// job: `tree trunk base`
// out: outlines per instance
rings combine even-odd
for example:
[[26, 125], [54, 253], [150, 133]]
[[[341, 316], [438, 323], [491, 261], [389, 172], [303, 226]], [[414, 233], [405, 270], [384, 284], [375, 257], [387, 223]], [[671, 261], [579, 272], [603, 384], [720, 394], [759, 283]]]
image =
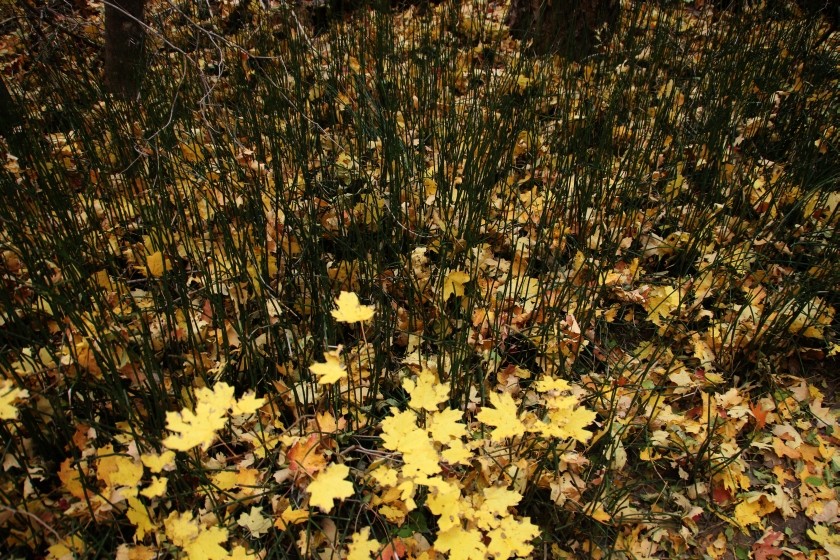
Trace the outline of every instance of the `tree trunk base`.
[[611, 27], [617, 22], [620, 10], [619, 0], [580, 0], [576, 2], [565, 0], [513, 0], [508, 16], [512, 36], [524, 40], [530, 40], [533, 51], [538, 54], [558, 53], [574, 60], [580, 60], [592, 53], [597, 42], [597, 32], [604, 26]]
[[144, 63], [144, 8], [145, 0], [110, 0], [105, 7], [105, 84], [107, 91], [119, 98], [126, 100], [137, 100]]

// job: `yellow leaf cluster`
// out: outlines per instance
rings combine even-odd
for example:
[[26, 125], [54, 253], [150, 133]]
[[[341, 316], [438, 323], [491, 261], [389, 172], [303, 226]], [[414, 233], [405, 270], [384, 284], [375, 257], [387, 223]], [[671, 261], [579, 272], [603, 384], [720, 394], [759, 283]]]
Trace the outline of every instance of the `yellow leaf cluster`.
[[[382, 447], [401, 453], [402, 463], [400, 468], [378, 467], [370, 475], [383, 490], [380, 498], [374, 498], [374, 504], [380, 504], [380, 513], [400, 524], [406, 513], [418, 507], [413, 498], [421, 485], [429, 489], [425, 504], [432, 514], [438, 516], [438, 532], [434, 547], [438, 553], [447, 553], [449, 558], [465, 559], [504, 558], [529, 555], [533, 546], [529, 544], [540, 532], [528, 519], [517, 519], [511, 513], [522, 497], [519, 493], [501, 486], [485, 486], [478, 494], [463, 488], [457, 478], [449, 478], [441, 465], [468, 464], [477, 458], [471, 447], [463, 441], [469, 434], [461, 411], [450, 409], [437, 410], [445, 398], [444, 387], [430, 371], [422, 370], [416, 380], [407, 379], [402, 382], [411, 397], [409, 410], [394, 412], [382, 422]], [[526, 434], [526, 426], [517, 418], [515, 402], [509, 394], [492, 394], [490, 398], [496, 408], [482, 410], [476, 418], [497, 427], [498, 434], [493, 441]], [[374, 549], [375, 543], [366, 540], [357, 548], [365, 553]]]
[[427, 369], [423, 369], [418, 376], [416, 380], [405, 378], [402, 383], [403, 387], [411, 397], [408, 405], [415, 409], [421, 409], [429, 411], [436, 411], [441, 403], [448, 399], [449, 395], [449, 388], [439, 383], [434, 372]]
[[179, 451], [187, 451], [197, 446], [201, 446], [202, 450], [207, 450], [216, 438], [216, 433], [226, 425], [230, 411], [234, 414], [248, 414], [255, 411], [264, 404], [264, 399], [257, 399], [247, 396], [238, 402], [234, 397], [234, 388], [223, 382], [218, 382], [212, 390], [205, 387], [196, 390], [196, 397], [197, 403], [194, 411], [185, 408], [180, 412], [167, 412], [167, 429], [177, 433], [164, 439], [163, 443], [167, 448]]
[[187, 560], [227, 560], [230, 553], [221, 545], [228, 540], [228, 533], [225, 528], [216, 526], [212, 527], [205, 527], [198, 520], [194, 519], [191, 512], [182, 513], [173, 512], [164, 520], [165, 533], [172, 543], [181, 548]]

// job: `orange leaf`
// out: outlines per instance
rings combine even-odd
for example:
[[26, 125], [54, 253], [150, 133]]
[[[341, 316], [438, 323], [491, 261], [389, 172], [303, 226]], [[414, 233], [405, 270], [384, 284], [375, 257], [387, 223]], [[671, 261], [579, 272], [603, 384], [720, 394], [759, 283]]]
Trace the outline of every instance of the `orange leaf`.
[[378, 560], [396, 560], [404, 558], [407, 549], [401, 539], [397, 538], [387, 545], [379, 555]]
[[322, 449], [319, 449], [320, 442], [320, 438], [318, 434], [312, 434], [305, 440], [298, 440], [291, 448], [287, 456], [289, 463], [289, 469], [298, 477], [303, 472], [311, 477], [325, 467], [327, 462], [326, 458]]
[[763, 409], [760, 403], [756, 404], [750, 403], [749, 405], [750, 411], [755, 419], [756, 423], [756, 428], [760, 430], [764, 428], [768, 411]]

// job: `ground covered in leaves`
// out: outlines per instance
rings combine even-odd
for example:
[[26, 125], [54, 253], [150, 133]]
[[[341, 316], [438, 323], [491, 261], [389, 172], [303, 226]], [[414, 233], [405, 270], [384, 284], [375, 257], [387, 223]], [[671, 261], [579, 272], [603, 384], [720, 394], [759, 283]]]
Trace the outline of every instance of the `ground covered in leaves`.
[[225, 0], [201, 5], [148, 2], [147, 72], [138, 104], [111, 99], [101, 87], [102, 4], [92, 1], [32, 8], [24, 1], [2, 25], [0, 62], [17, 120], [2, 144], [0, 347], [0, 535], [9, 558], [382, 558], [840, 558], [840, 428], [835, 401], [838, 345], [840, 180], [840, 38], [824, 21], [806, 20], [794, 3], [729, 12], [683, 3], [625, 2], [619, 23], [588, 58], [536, 57], [508, 33], [505, 2], [450, 3], [385, 12], [359, 8], [317, 25], [282, 2], [234, 4]]

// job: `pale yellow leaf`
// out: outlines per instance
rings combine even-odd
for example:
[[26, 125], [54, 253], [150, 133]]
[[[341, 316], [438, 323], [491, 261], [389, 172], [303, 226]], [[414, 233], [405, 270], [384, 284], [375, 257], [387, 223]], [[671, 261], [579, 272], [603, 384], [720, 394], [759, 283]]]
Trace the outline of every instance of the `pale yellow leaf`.
[[17, 418], [18, 412], [16, 404], [29, 396], [28, 391], [24, 389], [17, 388], [12, 380], [4, 380], [0, 382], [0, 420], [9, 420]]
[[252, 537], [257, 538], [268, 531], [272, 525], [271, 520], [263, 515], [263, 511], [261, 507], [252, 506], [249, 512], [242, 512], [236, 522], [239, 526], [247, 529]]
[[358, 297], [355, 293], [342, 291], [336, 301], [337, 308], [330, 313], [337, 321], [351, 323], [369, 321], [374, 315], [374, 307], [360, 304]]
[[463, 271], [456, 270], [449, 273], [444, 280], [443, 287], [443, 292], [442, 296], [444, 301], [448, 300], [453, 294], [457, 297], [463, 296], [465, 288], [464, 287], [466, 283], [470, 281], [470, 275]]
[[148, 276], [157, 277], [162, 277], [165, 268], [164, 263], [164, 258], [161, 251], [157, 251], [147, 256], [146, 261], [146, 271]]

